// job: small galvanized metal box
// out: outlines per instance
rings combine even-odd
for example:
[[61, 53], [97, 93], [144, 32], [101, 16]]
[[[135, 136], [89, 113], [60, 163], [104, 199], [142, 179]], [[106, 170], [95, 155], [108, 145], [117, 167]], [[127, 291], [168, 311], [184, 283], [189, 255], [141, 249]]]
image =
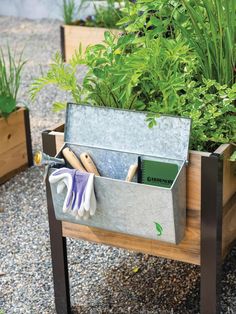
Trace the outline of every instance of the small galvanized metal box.
[[[148, 128], [146, 120], [146, 113], [98, 107], [68, 104], [66, 113], [65, 136], [65, 146], [69, 146], [78, 157], [83, 151], [90, 154], [102, 177], [95, 176], [95, 191], [97, 202], [97, 209], [95, 215], [87, 220], [77, 220], [72, 214], [62, 212], [62, 209], [66, 193], [57, 194], [55, 185], [51, 185], [52, 195], [56, 218], [60, 220], [143, 237], [178, 244], [184, 236], [186, 221], [186, 165], [188, 157], [188, 151], [191, 120], [184, 118], [165, 116], [161, 116], [156, 119], [157, 124], [152, 129]], [[138, 156], [174, 164], [178, 164], [178, 173], [171, 187], [165, 188], [137, 183], [136, 176], [133, 182], [126, 182], [125, 179], [130, 165], [137, 163]], [[51, 168], [50, 173], [56, 170]]]

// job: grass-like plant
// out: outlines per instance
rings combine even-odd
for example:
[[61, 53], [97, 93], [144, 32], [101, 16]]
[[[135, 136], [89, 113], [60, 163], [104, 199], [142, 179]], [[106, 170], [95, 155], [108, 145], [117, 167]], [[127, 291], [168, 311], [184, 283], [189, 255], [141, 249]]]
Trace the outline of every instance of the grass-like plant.
[[0, 116], [6, 117], [15, 110], [17, 102], [17, 97], [21, 82], [21, 78], [22, 70], [26, 62], [22, 60], [22, 52], [20, 56], [17, 61], [15, 55], [13, 55], [9, 46], [7, 50], [7, 55], [5, 58], [2, 48], [0, 48]]
[[95, 13], [94, 16], [89, 16], [85, 19], [78, 19], [80, 12], [89, 4], [89, 0], [81, 0], [79, 5], [76, 5], [76, 0], [63, 0], [62, 7], [62, 13], [64, 24], [69, 25], [78, 25], [83, 26], [96, 27], [115, 28], [117, 23], [123, 14], [121, 9], [126, 6], [129, 0], [123, 0], [125, 1], [117, 0], [106, 0], [106, 5], [103, 6], [94, 4]]
[[178, 0], [137, 0], [135, 4], [131, 5], [125, 17], [117, 25], [126, 26], [127, 32], [137, 32], [143, 35], [157, 37], [162, 36], [174, 38], [179, 38], [180, 36], [185, 40], [198, 56], [199, 66], [198, 78], [200, 81], [202, 76], [207, 79], [214, 80], [221, 84], [226, 84], [231, 87], [236, 81], [236, 0]]
[[186, 0], [181, 0], [186, 12], [182, 13], [189, 17], [189, 25], [186, 24], [181, 26], [181, 31], [190, 44], [198, 54], [202, 73], [206, 79], [213, 79], [222, 84], [226, 84], [231, 87], [235, 82], [236, 74], [235, 70], [236, 66], [236, 0], [194, 0], [190, 1]]
[[63, 16], [64, 24], [69, 25], [73, 24], [74, 19], [77, 12], [77, 9], [76, 5], [75, 0], [63, 0], [63, 7], [62, 5], [63, 11]]
[[[122, 13], [120, 9], [121, 7], [121, 3], [120, 5], [119, 1], [111, 0], [107, 0], [107, 2], [106, 7], [99, 7], [95, 6], [95, 10], [94, 23], [96, 26], [100, 26], [104, 27], [109, 28], [115, 27], [117, 23], [121, 18], [122, 17]], [[126, 3], [125, 2], [126, 0], [122, 2]]]

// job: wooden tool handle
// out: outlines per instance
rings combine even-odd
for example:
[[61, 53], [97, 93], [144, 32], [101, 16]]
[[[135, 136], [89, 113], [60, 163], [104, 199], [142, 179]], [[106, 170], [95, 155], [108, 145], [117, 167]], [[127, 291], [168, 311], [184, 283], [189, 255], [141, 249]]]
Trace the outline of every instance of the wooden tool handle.
[[78, 170], [82, 172], [86, 172], [86, 171], [79, 160], [70, 148], [67, 147], [62, 150], [62, 152], [65, 158], [73, 168]]
[[131, 182], [133, 178], [137, 171], [138, 167], [138, 165], [136, 164], [132, 165], [131, 165], [128, 172], [126, 179], [126, 181], [127, 181]]
[[85, 152], [86, 153], [82, 153], [80, 156], [81, 162], [82, 160], [83, 165], [85, 168], [89, 173], [93, 173], [98, 176], [100, 176], [100, 175], [92, 159], [89, 155], [89, 154]]

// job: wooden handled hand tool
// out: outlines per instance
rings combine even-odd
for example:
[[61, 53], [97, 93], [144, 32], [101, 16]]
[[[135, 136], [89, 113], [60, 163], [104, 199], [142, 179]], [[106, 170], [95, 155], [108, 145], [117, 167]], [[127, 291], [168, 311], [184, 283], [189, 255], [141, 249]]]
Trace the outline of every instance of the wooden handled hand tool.
[[83, 165], [87, 171], [87, 172], [92, 173], [93, 173], [97, 176], [101, 176], [100, 175], [92, 159], [89, 155], [89, 154], [85, 152], [80, 155], [80, 159]]
[[67, 147], [62, 150], [63, 155], [68, 162], [73, 168], [78, 170], [82, 172], [86, 172], [86, 171], [79, 160], [70, 148]]
[[131, 182], [133, 178], [137, 171], [138, 167], [138, 165], [136, 164], [132, 165], [131, 165], [128, 172], [126, 179], [126, 181]]

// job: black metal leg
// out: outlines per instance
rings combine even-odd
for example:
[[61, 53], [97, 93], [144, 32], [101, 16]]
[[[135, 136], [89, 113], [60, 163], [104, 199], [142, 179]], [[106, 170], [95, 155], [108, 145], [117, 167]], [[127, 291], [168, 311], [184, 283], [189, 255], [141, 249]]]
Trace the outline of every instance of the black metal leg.
[[25, 127], [26, 137], [27, 151], [28, 161], [28, 165], [30, 168], [33, 164], [32, 143], [31, 138], [30, 121], [29, 115], [29, 111], [26, 107], [26, 110], [24, 111]]
[[60, 34], [61, 50], [61, 55], [62, 59], [65, 63], [66, 60], [65, 51], [65, 30], [63, 26], [60, 26]]
[[[49, 183], [47, 177], [46, 184], [48, 210], [49, 226], [50, 234], [51, 252], [53, 273], [55, 302], [56, 310], [58, 314], [67, 314], [71, 313], [69, 283], [68, 264], [67, 259], [66, 238], [62, 236], [62, 225], [60, 221], [56, 220], [53, 205], [51, 192]], [[55, 149], [55, 139], [53, 136], [50, 138], [45, 131], [42, 135], [43, 141], [44, 152], [48, 154], [53, 154]], [[54, 146], [52, 145], [54, 140]]]
[[221, 275], [221, 266], [222, 260], [221, 256], [222, 246], [222, 197], [223, 175], [223, 162], [218, 154], [213, 154], [209, 157], [202, 157], [201, 187], [201, 299], [200, 303], [201, 314], [213, 314], [220, 313]]

